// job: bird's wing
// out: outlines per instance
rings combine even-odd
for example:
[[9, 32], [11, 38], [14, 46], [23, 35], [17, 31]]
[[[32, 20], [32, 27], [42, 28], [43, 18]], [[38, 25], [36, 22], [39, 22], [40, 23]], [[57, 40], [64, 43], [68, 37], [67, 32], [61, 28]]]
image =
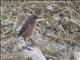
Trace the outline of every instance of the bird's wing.
[[18, 34], [19, 37], [26, 29], [27, 29], [29, 24], [28, 21], [24, 23]]

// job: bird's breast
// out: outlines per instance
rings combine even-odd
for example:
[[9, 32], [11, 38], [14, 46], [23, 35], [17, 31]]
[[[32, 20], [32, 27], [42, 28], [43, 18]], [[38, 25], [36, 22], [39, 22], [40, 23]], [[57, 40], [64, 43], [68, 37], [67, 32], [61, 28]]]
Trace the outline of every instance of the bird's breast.
[[26, 38], [31, 36], [33, 32], [34, 28], [34, 25], [30, 24], [29, 25], [26, 29], [25, 27], [25, 30], [22, 35], [23, 37], [27, 37]]

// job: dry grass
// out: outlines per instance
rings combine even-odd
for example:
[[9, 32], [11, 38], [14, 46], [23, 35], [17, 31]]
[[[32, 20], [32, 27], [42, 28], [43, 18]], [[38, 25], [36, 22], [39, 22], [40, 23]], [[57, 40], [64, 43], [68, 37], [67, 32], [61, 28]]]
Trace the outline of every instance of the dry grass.
[[[17, 35], [20, 28], [24, 22], [30, 14], [35, 13], [36, 8], [41, 10], [41, 17], [37, 20], [41, 20], [36, 23], [35, 33], [34, 31], [33, 37], [32, 37], [35, 42], [37, 47], [41, 48], [42, 52], [44, 53], [47, 58], [49, 58], [50, 55], [50, 59], [51, 58], [55, 57], [56, 59], [54, 60], [67, 60], [65, 59], [69, 60], [74, 59], [70, 57], [74, 55], [71, 54], [75, 52], [73, 51], [80, 51], [79, 49], [80, 47], [80, 2], [78, 1], [73, 2], [71, 1], [59, 1], [61, 2], [57, 1], [27, 1], [29, 2], [23, 1], [1, 1], [1, 35], [2, 41], [1, 39], [2, 44], [5, 43], [5, 42], [10, 40], [10, 38], [15, 37]], [[5, 52], [2, 50], [3, 54], [2, 55], [2, 60], [18, 60], [20, 57], [14, 55], [14, 52], [10, 52], [8, 51], [11, 49], [6, 50], [6, 48], [4, 48]], [[4, 53], [7, 52], [8, 52], [10, 53]], [[20, 59], [22, 60], [25, 58]], [[41, 21], [42, 20], [44, 21]]]

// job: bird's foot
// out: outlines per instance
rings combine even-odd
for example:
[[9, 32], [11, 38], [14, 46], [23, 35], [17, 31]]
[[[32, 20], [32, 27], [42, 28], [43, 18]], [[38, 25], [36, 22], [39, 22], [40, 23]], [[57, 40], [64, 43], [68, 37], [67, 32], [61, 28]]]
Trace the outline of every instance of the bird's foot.
[[33, 45], [29, 44], [27, 45], [26, 46], [26, 47], [28, 50], [32, 50], [32, 46]]
[[25, 49], [32, 50], [32, 48], [33, 47], [29, 46], [25, 45], [27, 46], [22, 46], [22, 49]]

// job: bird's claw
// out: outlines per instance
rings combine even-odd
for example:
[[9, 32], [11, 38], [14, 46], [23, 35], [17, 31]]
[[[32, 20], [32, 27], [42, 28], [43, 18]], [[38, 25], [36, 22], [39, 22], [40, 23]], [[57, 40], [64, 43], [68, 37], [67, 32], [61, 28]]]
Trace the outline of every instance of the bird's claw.
[[26, 45], [26, 47], [28, 50], [32, 50], [32, 45]]

